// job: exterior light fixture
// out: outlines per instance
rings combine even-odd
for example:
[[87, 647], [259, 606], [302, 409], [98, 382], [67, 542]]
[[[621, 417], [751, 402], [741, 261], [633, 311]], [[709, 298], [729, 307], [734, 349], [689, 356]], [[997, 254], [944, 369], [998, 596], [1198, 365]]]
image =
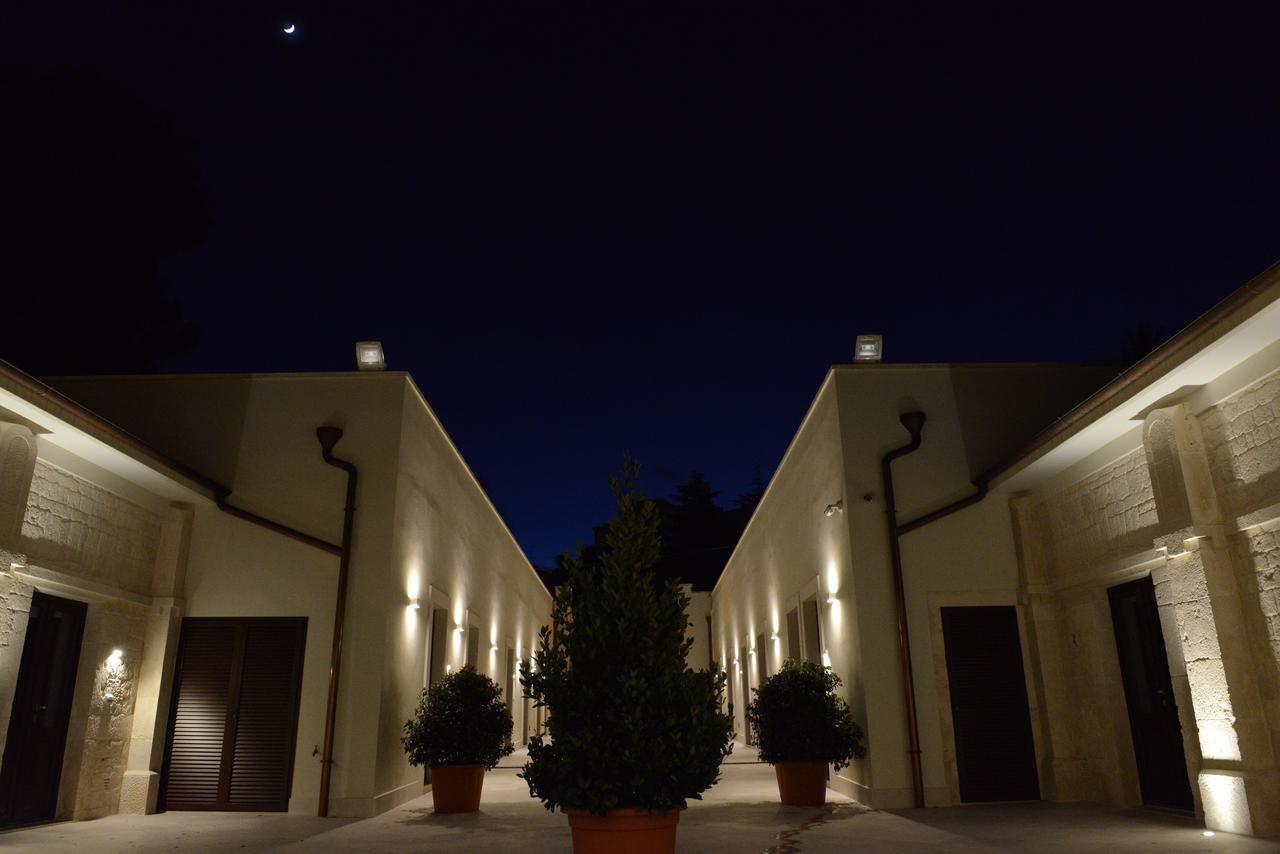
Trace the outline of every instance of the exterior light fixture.
[[19, 571], [23, 570], [27, 567], [24, 563], [15, 561], [10, 563], [10, 571]]
[[355, 344], [357, 366], [360, 371], [380, 371], [385, 370], [386, 366], [385, 358], [381, 342], [377, 341], [362, 341]]
[[452, 665], [450, 664], [446, 664], [445, 670], [447, 674], [452, 673]]
[[831, 593], [826, 600], [827, 604], [836, 604], [838, 600], [835, 593]]
[[409, 607], [414, 610], [419, 610], [421, 605], [420, 598], [415, 597], [411, 599], [409, 603]]
[[855, 363], [878, 363], [882, 361], [883, 347], [883, 340], [881, 335], [875, 334], [859, 334], [856, 339], [854, 359]]
[[779, 636], [777, 632], [773, 632], [770, 636], [770, 640], [774, 642], [779, 642]]
[[498, 651], [498, 646], [496, 645], [492, 645], [490, 650], [492, 654], [496, 654]]
[[1215, 832], [1211, 830], [1205, 830], [1202, 835], [1207, 838], [1211, 838], [1215, 836]]
[[830, 517], [843, 510], [843, 502], [842, 499], [834, 503], [827, 505], [824, 510], [824, 514], [826, 517]]
[[463, 634], [465, 630], [463, 626], [459, 625], [454, 627], [454, 633], [459, 635]]

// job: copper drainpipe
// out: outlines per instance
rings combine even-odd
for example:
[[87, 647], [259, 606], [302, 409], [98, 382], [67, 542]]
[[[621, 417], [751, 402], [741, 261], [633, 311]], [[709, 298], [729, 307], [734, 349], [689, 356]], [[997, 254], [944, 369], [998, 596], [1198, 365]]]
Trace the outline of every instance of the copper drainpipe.
[[924, 803], [917, 714], [904, 590], [902, 565], [892, 477], [891, 461], [915, 452], [921, 446], [921, 431], [926, 418], [924, 412], [914, 411], [900, 415], [900, 421], [911, 435], [911, 441], [907, 444], [887, 452], [881, 460], [883, 486], [891, 559], [907, 720], [915, 807], [923, 807]]
[[318, 816], [328, 816], [337, 698], [343, 637], [344, 617], [349, 569], [358, 470], [354, 464], [334, 457], [331, 452], [344, 433], [338, 427], [320, 426], [316, 432], [321, 445], [323, 461], [347, 472], [347, 486], [333, 633], [321, 774]]
[[970, 495], [899, 526], [897, 522], [891, 464], [893, 460], [918, 450], [921, 445], [921, 432], [927, 416], [922, 412], [914, 411], [900, 415], [901, 422], [911, 435], [911, 442], [885, 454], [882, 459], [882, 479], [886, 506], [903, 678], [912, 770], [914, 802], [917, 809], [925, 806], [924, 798], [918, 723], [904, 589], [900, 542], [900, 536], [983, 500], [987, 493], [989, 477], [985, 475], [974, 481], [975, 492]]

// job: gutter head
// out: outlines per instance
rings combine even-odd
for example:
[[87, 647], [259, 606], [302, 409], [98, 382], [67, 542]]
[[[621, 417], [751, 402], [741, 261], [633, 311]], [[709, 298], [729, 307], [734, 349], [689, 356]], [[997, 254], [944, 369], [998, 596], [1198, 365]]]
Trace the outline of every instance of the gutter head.
[[322, 447], [322, 453], [327, 459], [332, 453], [333, 449], [343, 436], [343, 432], [340, 428], [327, 425], [317, 427], [316, 434]]
[[913, 441], [919, 442], [923, 426], [926, 420], [926, 416], [924, 412], [920, 411], [911, 411], [900, 415], [900, 421], [904, 427], [911, 435]]

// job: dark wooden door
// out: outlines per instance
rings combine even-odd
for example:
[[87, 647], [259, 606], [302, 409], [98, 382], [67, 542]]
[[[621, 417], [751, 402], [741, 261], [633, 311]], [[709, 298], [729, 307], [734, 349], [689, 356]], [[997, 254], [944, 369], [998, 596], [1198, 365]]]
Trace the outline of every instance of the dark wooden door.
[[1016, 610], [1012, 605], [941, 608], [961, 801], [967, 802], [1039, 799], [1040, 795]]
[[1148, 805], [1190, 811], [1194, 808], [1183, 747], [1182, 734], [1155, 597], [1152, 579], [1148, 577], [1109, 589], [1110, 605], [1143, 802]]
[[0, 773], [0, 826], [52, 821], [55, 816], [60, 778], [80, 653], [86, 609], [83, 603], [35, 592], [32, 601]]
[[306, 618], [187, 618], [183, 622], [162, 789], [163, 809], [287, 811], [293, 763], [306, 626]]

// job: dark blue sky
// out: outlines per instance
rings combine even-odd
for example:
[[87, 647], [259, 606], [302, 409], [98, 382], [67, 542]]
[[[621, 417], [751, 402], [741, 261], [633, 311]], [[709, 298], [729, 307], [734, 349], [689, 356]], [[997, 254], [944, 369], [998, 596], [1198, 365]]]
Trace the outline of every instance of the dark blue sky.
[[756, 468], [769, 477], [829, 364], [848, 360], [857, 332], [883, 332], [889, 361], [1110, 360], [1140, 322], [1171, 333], [1280, 256], [1280, 66], [1274, 61], [1275, 8], [1163, 4], [1133, 10], [1042, 5], [659, 2], [438, 2], [428, 3], [181, 4], [32, 2], [9, 7], [0, 26], [0, 60], [43, 68], [74, 64], [101, 71], [195, 137], [215, 207], [212, 239], [167, 269], [172, 286], [205, 334], [194, 352], [168, 367], [181, 371], [347, 370], [355, 339], [381, 338], [391, 366], [411, 372], [535, 563], [545, 564], [611, 513], [604, 479], [629, 448], [647, 465], [649, 490], [662, 494], [694, 468], [730, 497], [746, 488]]

